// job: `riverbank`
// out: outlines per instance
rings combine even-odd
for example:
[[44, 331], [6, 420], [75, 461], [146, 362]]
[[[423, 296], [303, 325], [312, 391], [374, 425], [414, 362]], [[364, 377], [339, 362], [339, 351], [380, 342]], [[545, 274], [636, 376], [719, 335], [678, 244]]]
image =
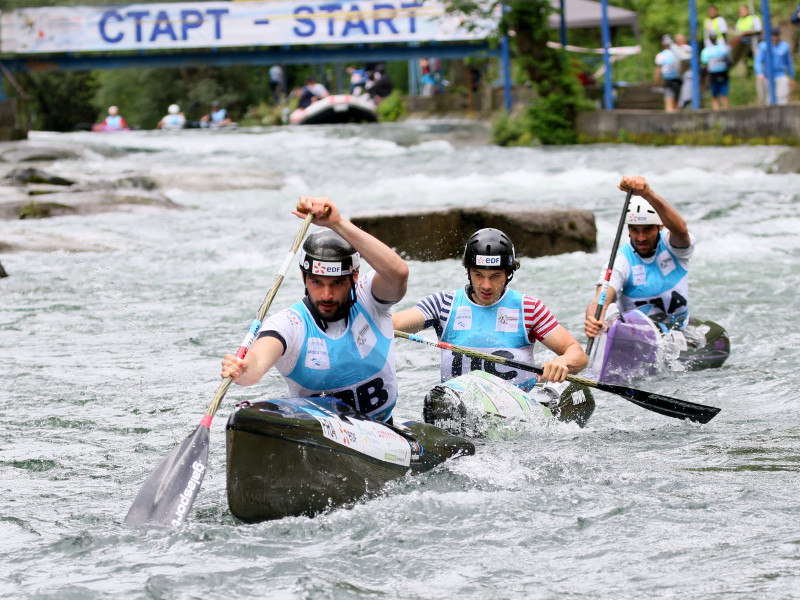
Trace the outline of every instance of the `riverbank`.
[[584, 143], [609, 142], [635, 143], [657, 145], [752, 145], [763, 144], [800, 146], [800, 103], [780, 106], [738, 107], [723, 111], [705, 109], [668, 113], [663, 111], [645, 110], [625, 110], [597, 111], [580, 115], [578, 122], [580, 141]]
[[[579, 116], [577, 126], [580, 143], [634, 143], [648, 145], [785, 145], [800, 146], [800, 103], [780, 106], [758, 106], [736, 107], [721, 112], [709, 109], [691, 110], [669, 113], [659, 109], [621, 108], [588, 112]], [[493, 102], [478, 102], [478, 96], [472, 99], [455, 95], [427, 98], [416, 97], [406, 99], [406, 119], [453, 118], [471, 119], [488, 123], [502, 113], [502, 109], [482, 110], [483, 106], [500, 106]], [[523, 110], [527, 100], [522, 96], [513, 95], [513, 111]]]

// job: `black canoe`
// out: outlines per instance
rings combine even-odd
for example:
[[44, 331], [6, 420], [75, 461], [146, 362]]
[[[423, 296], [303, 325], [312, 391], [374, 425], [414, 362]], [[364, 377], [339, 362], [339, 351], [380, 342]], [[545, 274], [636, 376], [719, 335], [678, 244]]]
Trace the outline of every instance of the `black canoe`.
[[233, 515], [244, 521], [255, 522], [292, 516], [315, 515], [328, 509], [350, 504], [367, 495], [377, 492], [390, 480], [427, 471], [451, 458], [475, 453], [474, 445], [468, 440], [448, 433], [430, 424], [415, 422], [392, 426], [372, 421], [335, 397], [287, 398], [240, 404], [230, 416], [226, 427], [228, 504]]

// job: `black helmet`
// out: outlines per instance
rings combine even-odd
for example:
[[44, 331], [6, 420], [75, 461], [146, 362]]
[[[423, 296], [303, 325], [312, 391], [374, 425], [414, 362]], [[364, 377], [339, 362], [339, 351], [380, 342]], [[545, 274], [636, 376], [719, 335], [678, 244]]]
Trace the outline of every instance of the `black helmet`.
[[502, 269], [513, 272], [518, 266], [515, 257], [514, 247], [507, 235], [498, 229], [485, 228], [477, 231], [468, 240], [465, 247], [463, 259], [463, 264], [467, 269], [474, 268], [483, 268]]
[[351, 275], [359, 270], [360, 255], [347, 241], [330, 229], [321, 229], [308, 236], [303, 245], [299, 263], [300, 268], [303, 273], [328, 276], [338, 276]]

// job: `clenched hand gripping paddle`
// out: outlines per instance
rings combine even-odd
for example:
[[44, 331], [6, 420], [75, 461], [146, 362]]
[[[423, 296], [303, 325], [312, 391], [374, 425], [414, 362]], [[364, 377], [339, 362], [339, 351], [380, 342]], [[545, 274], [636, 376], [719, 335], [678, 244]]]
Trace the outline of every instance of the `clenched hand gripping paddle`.
[[[706, 423], [720, 412], [720, 408], [693, 403], [675, 398], [624, 386], [604, 383], [577, 376], [567, 375], [567, 380], [621, 396], [627, 400], [645, 409], [670, 417], [680, 419], [686, 419], [700, 423]], [[469, 356], [496, 363], [541, 374], [543, 369], [535, 366], [521, 363], [498, 356], [443, 342], [429, 340], [424, 337], [395, 330], [394, 336], [448, 350]]]
[[[184, 521], [199, 491], [207, 466], [211, 422], [232, 382], [233, 377], [227, 377], [221, 383], [210, 405], [195, 431], [166, 456], [146, 480], [134, 501], [125, 519], [125, 524], [134, 525], [149, 523], [178, 527]], [[308, 229], [314, 215], [308, 212], [287, 256], [236, 354], [242, 360], [249, 350], [272, 302]]]
[[[595, 319], [599, 319], [602, 313], [605, 304], [607, 292], [615, 260], [626, 218], [628, 208], [632, 195], [632, 188], [629, 188], [627, 193], [611, 253], [598, 300], [598, 304], [596, 310]], [[586, 354], [590, 356], [595, 338], [589, 338], [586, 348]]]

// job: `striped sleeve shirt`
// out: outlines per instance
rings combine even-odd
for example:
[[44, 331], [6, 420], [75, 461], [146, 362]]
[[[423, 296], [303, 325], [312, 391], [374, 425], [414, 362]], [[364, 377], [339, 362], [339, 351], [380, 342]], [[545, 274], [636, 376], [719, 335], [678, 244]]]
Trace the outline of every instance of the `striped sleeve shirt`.
[[[552, 313], [541, 300], [524, 294], [523, 305], [523, 313], [525, 326], [529, 341], [533, 343], [544, 340], [559, 324]], [[434, 327], [438, 338], [441, 338], [447, 323], [451, 310], [455, 293], [454, 291], [446, 292], [442, 291], [423, 298], [416, 304], [416, 308], [422, 313], [425, 319], [424, 328]]]
[[552, 313], [541, 300], [524, 294], [523, 305], [525, 327], [528, 333], [528, 338], [532, 343], [544, 340], [559, 324]]

